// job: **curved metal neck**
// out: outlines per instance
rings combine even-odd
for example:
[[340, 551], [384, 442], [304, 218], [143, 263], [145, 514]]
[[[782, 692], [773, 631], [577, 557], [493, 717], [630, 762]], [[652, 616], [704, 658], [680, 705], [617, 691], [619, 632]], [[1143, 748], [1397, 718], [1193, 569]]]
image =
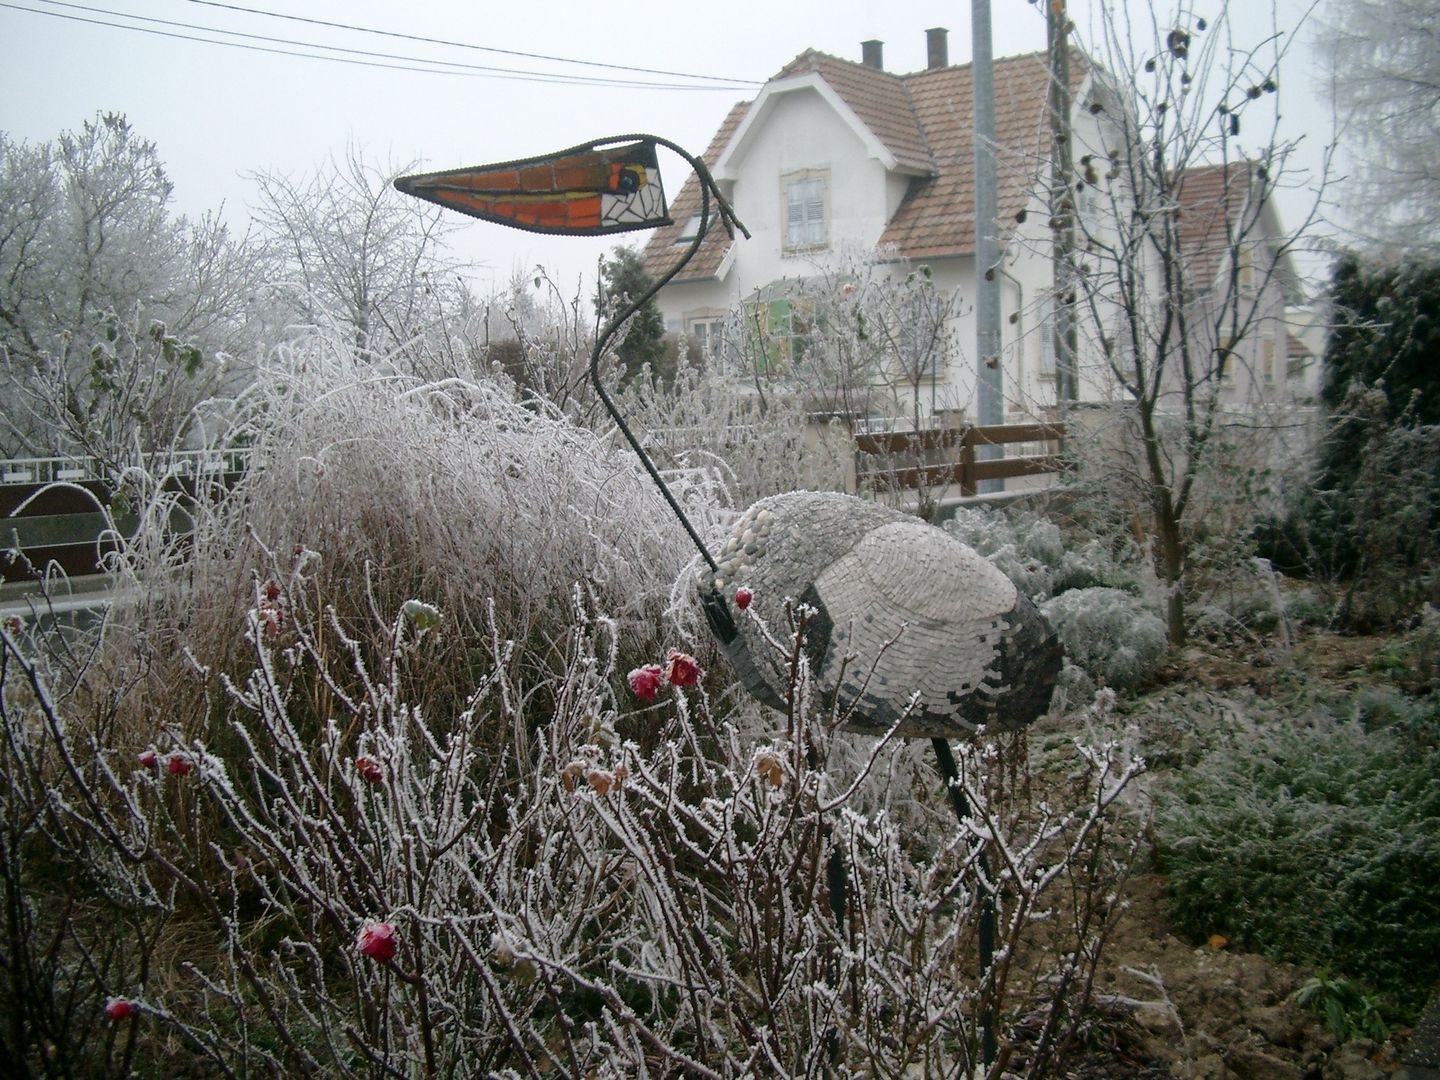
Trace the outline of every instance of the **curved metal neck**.
[[699, 179], [701, 195], [700, 223], [693, 241], [675, 265], [638, 298], [634, 299], [611, 319], [597, 335], [590, 362], [591, 380], [599, 397], [712, 572], [718, 571], [718, 566], [695, 529], [668, 488], [655, 465], [623, 417], [600, 380], [599, 362], [609, 341], [626, 321], [647, 303], [684, 268], [699, 249], [708, 231], [712, 192], [716, 201], [719, 219], [732, 238], [737, 228], [748, 239], [749, 233], [734, 215], [704, 163], [668, 140], [648, 135], [624, 135], [596, 141], [574, 149], [591, 149], [620, 142], [647, 140], [666, 147], [689, 163]]

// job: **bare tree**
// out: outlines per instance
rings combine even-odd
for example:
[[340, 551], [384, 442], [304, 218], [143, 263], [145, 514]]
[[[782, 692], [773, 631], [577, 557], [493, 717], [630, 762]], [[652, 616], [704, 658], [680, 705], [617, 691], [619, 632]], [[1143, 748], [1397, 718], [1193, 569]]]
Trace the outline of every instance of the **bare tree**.
[[367, 161], [360, 149], [351, 146], [343, 160], [332, 159], [312, 173], [297, 179], [269, 171], [252, 174], [259, 200], [253, 211], [275, 256], [296, 318], [308, 324], [337, 323], [366, 355], [388, 355], [410, 345], [447, 315], [470, 304], [455, 274], [460, 266], [443, 252], [445, 239], [460, 221], [396, 191], [390, 181], [410, 167], [381, 167]]
[[1409, 252], [1440, 253], [1440, 228], [1434, 210], [1440, 203], [1440, 51], [1436, 47], [1436, 27], [1440, 20], [1440, 4], [1433, 0], [1330, 0], [1318, 39], [1326, 67], [1326, 85], [1345, 131], [1348, 172], [1344, 201], [1351, 227], [1360, 237]]
[[801, 395], [811, 411], [834, 416], [853, 431], [856, 422], [880, 411], [902, 410], [919, 427], [940, 402], [927, 392], [943, 372], [951, 321], [957, 312], [955, 298], [936, 287], [929, 266], [902, 263], [882, 252], [847, 252], [830, 262], [813, 266], [811, 274], [756, 292], [733, 312], [724, 338], [734, 366], [740, 366], [764, 388], [786, 388]]
[[[1170, 17], [1156, 11], [1127, 20], [1123, 11], [1106, 5], [1090, 52], [1098, 64], [1088, 110], [1105, 116], [1103, 145], [1073, 148], [1074, 171], [1056, 214], [1072, 218], [1077, 235], [1074, 282], [1058, 299], [1072, 308], [1079, 335], [1079, 365], [1091, 364], [1090, 385], [1113, 384], [1128, 403], [1126, 423], [1133, 489], [1138, 493], [1158, 575], [1167, 590], [1167, 630], [1173, 645], [1185, 639], [1184, 590], [1193, 538], [1190, 521], [1201, 481], [1214, 466], [1228, 420], [1279, 399], [1283, 388], [1283, 306], [1296, 288], [1290, 257], [1297, 240], [1315, 220], [1315, 210], [1288, 231], [1281, 229], [1273, 202], [1288, 174], [1294, 145], [1278, 133], [1278, 110], [1264, 107], [1278, 89], [1289, 36], [1277, 35], [1253, 46], [1237, 45], [1223, 13], [1213, 26], [1183, 3]], [[1106, 455], [1110, 467], [1126, 455]]]
[[0, 426], [0, 452], [10, 456], [85, 453], [113, 465], [170, 444], [184, 434], [192, 405], [219, 389], [255, 339], [252, 301], [260, 278], [257, 250], [211, 215], [194, 222], [168, 214], [171, 185], [154, 144], [137, 136], [123, 116], [104, 114], [50, 143], [31, 145], [0, 136], [0, 362], [7, 403]]

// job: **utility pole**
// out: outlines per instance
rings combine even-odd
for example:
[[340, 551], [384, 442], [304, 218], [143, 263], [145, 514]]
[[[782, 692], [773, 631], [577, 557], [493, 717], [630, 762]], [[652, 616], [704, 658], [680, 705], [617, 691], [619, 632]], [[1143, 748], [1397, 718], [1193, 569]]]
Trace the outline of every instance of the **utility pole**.
[[[972, 67], [974, 111], [977, 406], [980, 425], [999, 425], [1004, 421], [1001, 355], [1000, 281], [997, 227], [997, 170], [995, 138], [992, 38], [989, 0], [971, 0], [973, 50]], [[980, 445], [976, 458], [989, 461], [1000, 457], [1000, 446]], [[994, 493], [1003, 490], [1003, 481], [989, 480], [976, 485], [979, 493]]]
[[1056, 379], [1057, 418], [1063, 423], [1067, 418], [1070, 406], [1078, 397], [1078, 378], [1076, 368], [1077, 338], [1075, 313], [1076, 285], [1074, 254], [1076, 243], [1076, 209], [1077, 191], [1071, 187], [1074, 176], [1071, 123], [1072, 106], [1070, 88], [1068, 37], [1070, 27], [1065, 0], [1047, 0], [1047, 47], [1049, 55], [1049, 89], [1048, 102], [1052, 146], [1050, 196], [1053, 272], [1055, 292], [1052, 304]]

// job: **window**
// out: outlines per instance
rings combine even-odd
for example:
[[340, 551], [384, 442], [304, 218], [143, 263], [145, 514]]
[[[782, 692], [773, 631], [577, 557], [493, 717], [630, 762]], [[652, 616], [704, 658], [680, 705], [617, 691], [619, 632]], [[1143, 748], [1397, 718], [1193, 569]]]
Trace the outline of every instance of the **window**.
[[687, 317], [685, 321], [686, 332], [696, 345], [703, 361], [707, 363], [714, 359], [723, 355], [725, 317], [721, 315], [708, 314]]
[[1038, 374], [1041, 379], [1054, 379], [1056, 375], [1056, 352], [1054, 308], [1054, 298], [1048, 295], [1041, 298], [1038, 323], [1039, 341], [1039, 353]]
[[1277, 381], [1276, 360], [1276, 342], [1272, 339], [1264, 339], [1261, 343], [1261, 364], [1264, 383], [1271, 386]]
[[778, 299], [753, 299], [745, 303], [745, 332], [747, 352], [756, 371], [763, 374], [784, 375], [803, 358], [811, 343], [809, 336], [812, 331], [813, 309], [806, 302], [782, 298]]
[[701, 215], [697, 214], [690, 216], [681, 228], [674, 242], [675, 246], [692, 243], [698, 235], [701, 223]]
[[1256, 274], [1254, 244], [1243, 244], [1236, 253], [1237, 265], [1237, 272], [1236, 279], [1238, 288], [1247, 293], [1252, 292], [1255, 286]]
[[784, 247], [785, 252], [822, 248], [828, 246], [827, 183], [829, 175], [825, 172], [806, 171], [783, 178], [785, 234]]
[[1235, 368], [1237, 361], [1235, 353], [1233, 340], [1227, 338], [1217, 350], [1217, 362], [1216, 373], [1221, 383], [1232, 384], [1235, 380]]

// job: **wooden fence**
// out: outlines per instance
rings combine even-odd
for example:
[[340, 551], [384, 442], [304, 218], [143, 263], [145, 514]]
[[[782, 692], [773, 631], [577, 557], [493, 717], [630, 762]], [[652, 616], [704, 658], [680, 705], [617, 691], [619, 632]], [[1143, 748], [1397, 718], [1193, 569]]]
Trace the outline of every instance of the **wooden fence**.
[[[893, 490], [936, 489], [958, 484], [960, 495], [975, 496], [982, 481], [1055, 474], [1062, 468], [1058, 452], [1064, 425], [1032, 423], [1003, 425], [950, 427], [908, 432], [857, 435], [855, 439], [857, 481], [861, 490]], [[1023, 443], [1022, 452], [989, 459], [976, 452], [983, 446], [1012, 446]]]

